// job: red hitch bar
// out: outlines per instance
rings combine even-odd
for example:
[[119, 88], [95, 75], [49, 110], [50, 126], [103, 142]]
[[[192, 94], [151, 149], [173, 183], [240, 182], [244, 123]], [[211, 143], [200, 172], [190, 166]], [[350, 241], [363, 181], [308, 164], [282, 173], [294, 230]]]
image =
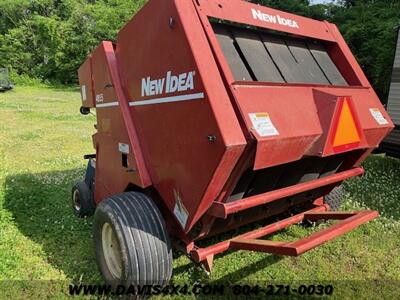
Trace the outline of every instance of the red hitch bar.
[[308, 182], [299, 184], [289, 187], [269, 192], [255, 196], [235, 201], [228, 203], [214, 202], [208, 213], [212, 216], [226, 219], [228, 215], [232, 214], [251, 208], [268, 203], [314, 189], [344, 181], [346, 179], [364, 174], [364, 168], [358, 167], [322, 178]]
[[[246, 250], [291, 256], [298, 256], [324, 243], [348, 232], [365, 223], [378, 217], [379, 215], [377, 211], [336, 212], [328, 212], [329, 205], [323, 205], [302, 213], [253, 231], [244, 234], [232, 239], [204, 248], [196, 248], [191, 251], [191, 255], [194, 260], [200, 262], [211, 259], [214, 255], [231, 249], [240, 250]], [[340, 220], [328, 228], [324, 229], [298, 241], [294, 242], [278, 242], [258, 239], [278, 231], [306, 220], [314, 221], [323, 220]]]

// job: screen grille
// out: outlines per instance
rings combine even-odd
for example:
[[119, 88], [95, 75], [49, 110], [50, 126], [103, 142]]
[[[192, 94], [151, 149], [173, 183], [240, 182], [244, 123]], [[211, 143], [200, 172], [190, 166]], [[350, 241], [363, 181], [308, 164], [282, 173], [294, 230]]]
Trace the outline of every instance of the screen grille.
[[236, 81], [254, 81], [278, 83], [298, 83], [317, 84], [347, 86], [348, 84], [335, 65], [324, 46], [316, 41], [312, 41], [265, 32], [241, 28], [224, 24], [213, 23], [213, 28], [222, 49]]

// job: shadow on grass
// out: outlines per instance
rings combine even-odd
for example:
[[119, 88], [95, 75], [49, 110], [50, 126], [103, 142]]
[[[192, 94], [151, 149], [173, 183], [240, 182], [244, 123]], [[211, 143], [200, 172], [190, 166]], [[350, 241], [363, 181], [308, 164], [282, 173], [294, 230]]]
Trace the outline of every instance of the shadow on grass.
[[92, 219], [79, 219], [74, 216], [70, 204], [70, 194], [73, 183], [81, 178], [84, 170], [80, 169], [58, 172], [31, 174], [22, 174], [6, 178], [5, 185], [5, 208], [11, 212], [15, 222], [22, 234], [43, 247], [44, 260], [63, 273], [70, 279], [77, 282], [81, 279], [85, 282], [97, 282], [100, 278], [98, 274], [92, 243]]
[[[76, 282], [81, 281], [89, 283], [102, 281], [96, 264], [92, 236], [92, 218], [86, 219], [79, 219], [74, 216], [70, 204], [70, 192], [74, 182], [81, 179], [84, 173], [84, 169], [74, 169], [65, 171], [33, 174], [22, 174], [8, 177], [5, 182], [5, 208], [12, 213], [13, 218], [21, 233], [42, 247], [44, 260], [63, 273], [70, 279]], [[232, 283], [237, 282], [251, 274], [278, 262], [280, 257], [270, 255], [241, 269], [227, 274], [216, 283]], [[203, 279], [208, 279], [203, 270], [190, 262], [189, 264], [175, 268], [174, 275], [178, 276], [187, 273], [186, 278], [194, 282]], [[230, 254], [228, 251], [216, 257], [216, 260]]]
[[[208, 277], [203, 269], [198, 265], [194, 263], [189, 263], [185, 265], [180, 266], [174, 269], [174, 276], [179, 276], [186, 273], [192, 282], [193, 283], [200, 281], [203, 282], [209, 282], [213, 284], [234, 284], [240, 282], [244, 280], [249, 276], [261, 270], [271, 266], [285, 258], [275, 255], [265, 254], [265, 257], [250, 264], [244, 267], [229, 273], [227, 273], [222, 277], [221, 277], [216, 280], [212, 280]], [[215, 257], [216, 262], [219, 260], [232, 253], [232, 251], [227, 251]], [[180, 257], [174, 254], [175, 259]], [[230, 263], [234, 263], [232, 260]]]

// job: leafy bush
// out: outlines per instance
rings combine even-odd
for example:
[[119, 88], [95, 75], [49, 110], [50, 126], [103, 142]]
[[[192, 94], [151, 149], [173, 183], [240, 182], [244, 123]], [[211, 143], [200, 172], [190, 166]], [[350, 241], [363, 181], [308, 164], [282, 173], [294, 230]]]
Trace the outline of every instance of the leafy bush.
[[118, 31], [123, 25], [143, 4], [145, 0], [128, 1], [124, 0], [40, 0], [0, 0], [0, 65], [11, 68], [18, 74], [26, 74], [37, 79], [69, 83], [76, 82], [77, 76], [77, 69], [91, 51], [103, 40], [115, 40]]
[[18, 74], [14, 71], [12, 69], [9, 75], [12, 83], [19, 86], [43, 86], [43, 87], [49, 84], [50, 83], [46, 80], [42, 80], [37, 78], [35, 78], [26, 74]]

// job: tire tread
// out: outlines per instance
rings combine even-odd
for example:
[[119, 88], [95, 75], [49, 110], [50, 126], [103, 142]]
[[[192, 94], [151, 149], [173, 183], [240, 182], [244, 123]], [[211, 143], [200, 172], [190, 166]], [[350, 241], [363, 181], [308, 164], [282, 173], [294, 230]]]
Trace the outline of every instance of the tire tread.
[[[131, 281], [134, 284], [157, 284], [164, 285], [169, 281], [172, 275], [172, 251], [170, 242], [166, 228], [165, 222], [158, 208], [152, 200], [147, 195], [135, 192], [128, 192], [112, 196], [105, 200], [99, 205], [98, 210], [115, 216], [114, 226], [118, 227], [122, 231], [123, 241], [127, 246], [127, 259], [129, 267], [125, 272], [125, 280]], [[96, 250], [99, 251], [97, 245], [100, 241], [96, 241]], [[104, 267], [99, 264], [100, 268]]]
[[342, 186], [339, 186], [337, 187], [331, 191], [331, 193], [325, 196], [324, 199], [325, 203], [327, 203], [332, 211], [337, 211], [341, 208], [344, 196], [344, 190]]

